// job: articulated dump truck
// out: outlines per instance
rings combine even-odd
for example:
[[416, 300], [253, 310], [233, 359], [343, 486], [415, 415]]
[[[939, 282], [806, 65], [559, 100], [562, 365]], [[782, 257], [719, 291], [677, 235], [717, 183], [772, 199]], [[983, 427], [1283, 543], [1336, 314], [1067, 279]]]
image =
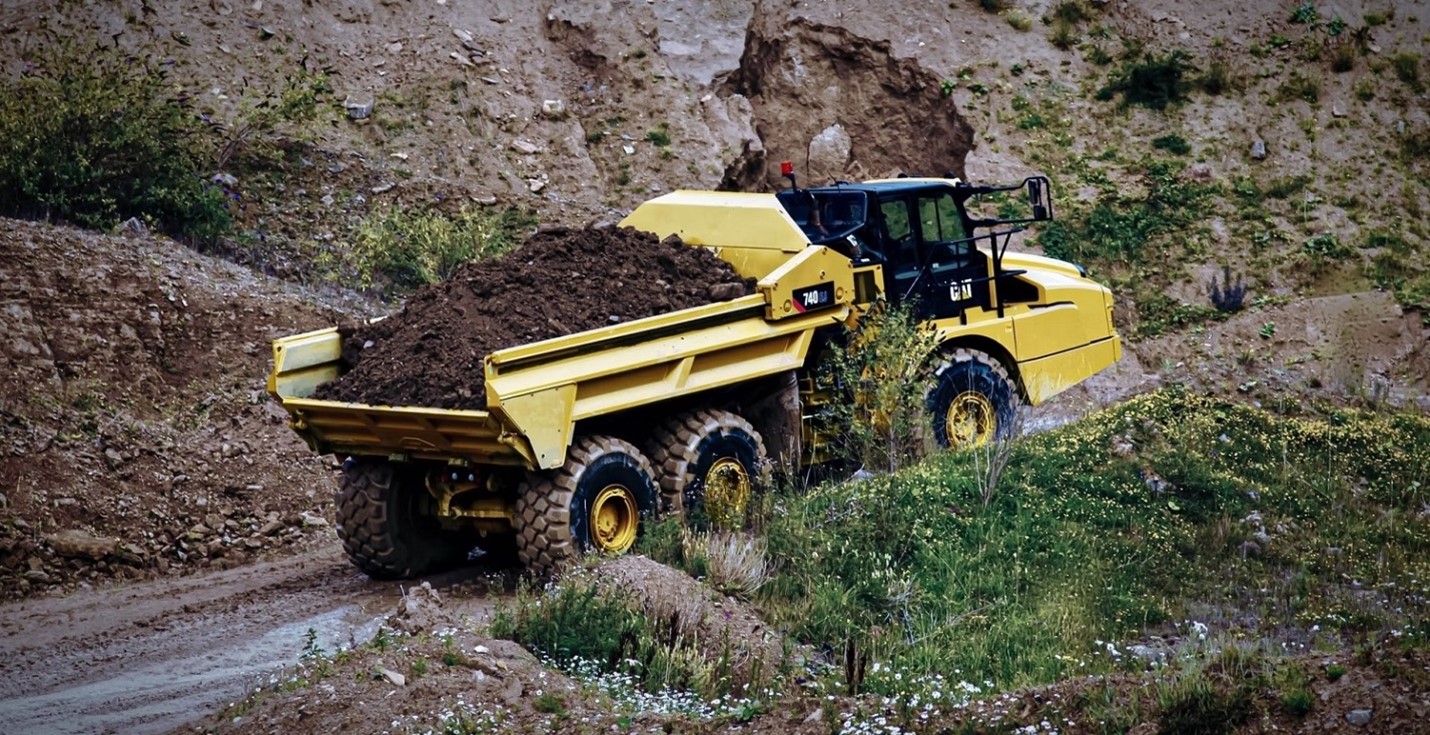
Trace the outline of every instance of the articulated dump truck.
[[341, 374], [341, 338], [336, 328], [277, 339], [268, 387], [312, 449], [344, 460], [337, 506], [338, 533], [352, 562], [374, 578], [404, 578], [461, 562], [477, 544], [489, 551], [514, 548], [524, 565], [541, 573], [587, 552], [622, 553], [633, 547], [644, 521], [664, 511], [691, 517], [742, 509], [771, 462], [787, 467], [827, 460], [819, 426], [820, 405], [852, 398], [823, 383], [818, 366], [826, 351], [843, 347], [846, 331], [876, 302], [908, 307], [940, 343], [927, 360], [933, 384], [925, 399], [934, 438], [945, 447], [971, 446], [1007, 435], [1019, 406], [1036, 405], [1114, 363], [1122, 356], [1110, 292], [1070, 262], [1006, 251], [1010, 238], [1028, 223], [1052, 218], [1048, 181], [1035, 176], [1011, 186], [975, 186], [950, 178], [904, 178], [781, 191], [777, 194], [677, 191], [644, 203], [619, 224], [710, 249], [757, 285], [755, 294], [492, 352], [485, 361], [486, 410], [367, 405], [312, 399], [315, 388]]

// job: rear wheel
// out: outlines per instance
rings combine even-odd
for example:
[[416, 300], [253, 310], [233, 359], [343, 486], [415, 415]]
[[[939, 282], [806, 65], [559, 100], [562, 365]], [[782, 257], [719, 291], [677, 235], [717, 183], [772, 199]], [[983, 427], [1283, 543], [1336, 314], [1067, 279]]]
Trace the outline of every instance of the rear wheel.
[[1021, 397], [1013, 380], [1000, 362], [986, 353], [976, 350], [960, 348], [944, 358], [935, 371], [935, 382], [926, 399], [936, 441], [943, 448], [969, 448], [979, 446], [996, 439], [1006, 439], [1011, 437], [1017, 412], [1021, 405]]
[[365, 458], [350, 458], [344, 464], [343, 476], [336, 497], [337, 532], [346, 553], [353, 564], [375, 579], [398, 579], [412, 577], [462, 562], [475, 543], [474, 531], [445, 529], [435, 516], [434, 502], [423, 485], [421, 472], [406, 466], [399, 467], [385, 460]]
[[568, 450], [565, 463], [559, 470], [530, 474], [520, 488], [516, 506], [518, 551], [521, 561], [529, 568], [539, 573], [553, 570], [566, 560], [587, 552], [619, 554], [629, 551], [639, 536], [641, 519], [653, 513], [656, 507], [656, 487], [649, 460], [631, 444], [613, 437], [593, 436], [579, 439]]
[[651, 445], [651, 457], [659, 475], [663, 510], [681, 515], [687, 524], [699, 528], [707, 525], [727, 529], [742, 526], [750, 499], [760, 480], [766, 459], [766, 452], [761, 436], [747, 420], [729, 411], [706, 409], [676, 417], [657, 430]]

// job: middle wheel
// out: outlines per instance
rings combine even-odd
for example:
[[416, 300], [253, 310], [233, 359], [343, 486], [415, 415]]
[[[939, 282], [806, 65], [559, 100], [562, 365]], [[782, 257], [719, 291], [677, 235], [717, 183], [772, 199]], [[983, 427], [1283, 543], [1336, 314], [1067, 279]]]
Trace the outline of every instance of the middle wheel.
[[742, 524], [750, 498], [760, 479], [766, 459], [766, 451], [761, 436], [747, 420], [732, 412], [716, 409], [705, 409], [678, 416], [657, 429], [650, 447], [650, 454], [659, 477], [664, 511], [682, 514], [688, 526], [700, 527], [733, 528]]
[[630, 550], [638, 537], [642, 518], [656, 510], [656, 486], [649, 460], [634, 446], [622, 440], [604, 435], [579, 438], [568, 450], [565, 464], [558, 470], [530, 474], [519, 490], [516, 506], [518, 555], [527, 567], [539, 572], [551, 571], [569, 558], [591, 551], [620, 554]]

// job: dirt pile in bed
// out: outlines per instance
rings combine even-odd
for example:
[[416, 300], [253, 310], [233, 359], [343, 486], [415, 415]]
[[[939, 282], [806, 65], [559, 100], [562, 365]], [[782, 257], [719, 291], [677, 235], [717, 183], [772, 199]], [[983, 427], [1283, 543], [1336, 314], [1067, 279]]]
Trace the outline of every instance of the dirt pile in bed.
[[350, 370], [315, 393], [317, 398], [373, 404], [485, 409], [483, 360], [491, 351], [751, 294], [754, 283], [741, 278], [728, 264], [706, 249], [689, 247], [672, 237], [664, 241], [649, 233], [611, 227], [543, 230], [503, 257], [464, 265], [449, 279], [420, 289], [397, 315], [344, 333], [344, 361]]

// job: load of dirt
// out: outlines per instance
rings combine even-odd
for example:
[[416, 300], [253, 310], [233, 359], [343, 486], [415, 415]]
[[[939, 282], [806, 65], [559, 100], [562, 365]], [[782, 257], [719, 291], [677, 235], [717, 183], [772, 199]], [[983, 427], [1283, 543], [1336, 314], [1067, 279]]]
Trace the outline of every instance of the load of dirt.
[[396, 316], [345, 331], [343, 357], [347, 370], [340, 378], [318, 388], [315, 398], [379, 405], [404, 405], [462, 409], [486, 408], [483, 360], [492, 351], [752, 294], [754, 283], [740, 277], [731, 266], [706, 249], [686, 246], [675, 236], [660, 241], [655, 235], [630, 229], [605, 226], [590, 228], [563, 228], [540, 231], [516, 249], [494, 259], [462, 265], [452, 277], [419, 290]]

